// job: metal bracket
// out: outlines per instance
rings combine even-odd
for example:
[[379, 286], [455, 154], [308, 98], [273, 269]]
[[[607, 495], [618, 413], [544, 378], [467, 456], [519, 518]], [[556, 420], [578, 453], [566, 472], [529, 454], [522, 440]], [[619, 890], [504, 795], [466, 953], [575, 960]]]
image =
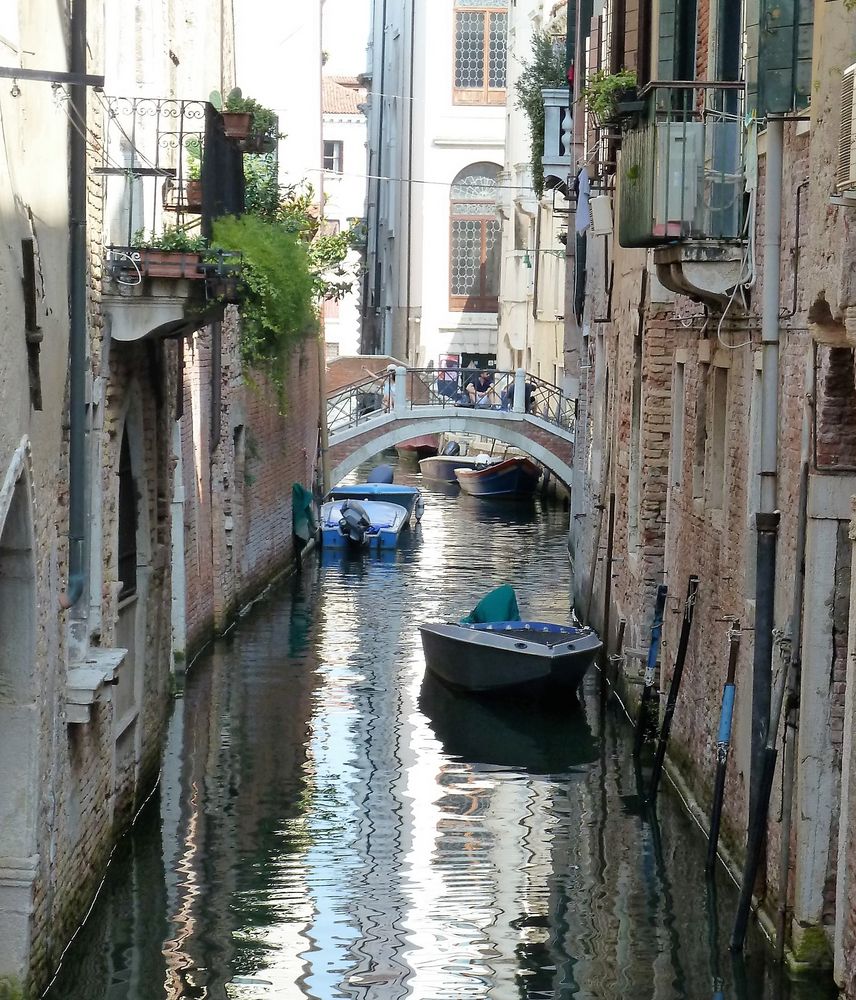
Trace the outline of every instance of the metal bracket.
[[102, 90], [106, 79], [103, 75], [82, 74], [65, 71], [38, 70], [19, 67], [0, 67], [0, 78], [9, 78], [19, 80], [28, 80], [89, 86]]

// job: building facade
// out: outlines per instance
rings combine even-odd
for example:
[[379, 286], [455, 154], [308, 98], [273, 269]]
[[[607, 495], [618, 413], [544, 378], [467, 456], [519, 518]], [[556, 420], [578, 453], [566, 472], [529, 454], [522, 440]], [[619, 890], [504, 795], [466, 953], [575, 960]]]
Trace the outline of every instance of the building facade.
[[497, 352], [497, 318], [501, 256], [497, 198], [504, 161], [504, 124], [507, 90], [507, 30], [510, 4], [505, 0], [481, 4], [444, 2], [424, 4], [376, 0], [373, 5], [372, 30], [367, 73], [369, 142], [367, 218], [367, 270], [364, 282], [363, 352], [390, 354], [414, 364], [437, 366], [446, 358], [486, 365], [495, 363]]
[[[364, 110], [365, 92], [355, 77], [325, 77], [323, 97], [323, 178], [324, 215], [328, 229], [340, 232], [354, 230], [355, 244], [346, 261], [347, 269], [356, 274], [360, 272], [361, 252], [359, 245], [365, 234], [364, 217], [367, 182], [365, 176], [367, 130]], [[359, 354], [361, 329], [360, 306], [360, 282], [356, 281], [350, 291], [339, 300], [330, 299], [324, 305], [324, 330], [327, 357]]]
[[[847, 134], [856, 48], [856, 15], [842, 3], [800, 4], [790, 23], [757, 33], [758, 6], [676, 2], [653, 10], [607, 3], [599, 13], [577, 6], [576, 89], [589, 109], [573, 135], [586, 173], [577, 211], [616, 220], [597, 234], [586, 224], [582, 324], [568, 324], [566, 347], [583, 359], [571, 531], [576, 609], [601, 627], [619, 666], [614, 680], [634, 698], [650, 638], [657, 587], [668, 586], [660, 690], [668, 688], [691, 576], [699, 586], [670, 752], [674, 773], [695, 799], [701, 816], [709, 815], [717, 748], [720, 698], [732, 639], [739, 641], [735, 703], [721, 845], [738, 878], [747, 858], [747, 828], [753, 815], [764, 825], [765, 847], [755, 888], [763, 918], [793, 961], [830, 969], [848, 997], [856, 994], [853, 960], [852, 650], [853, 644], [851, 497], [856, 491], [851, 446], [854, 413], [853, 294], [853, 167]], [[767, 742], [779, 750], [769, 809], [763, 808], [762, 763]], [[632, 86], [604, 106], [602, 82], [627, 69], [636, 75]]]
[[[0, 379], [0, 681], [3, 725], [0, 740], [0, 992], [35, 996], [50, 976], [100, 883], [112, 845], [156, 784], [174, 669], [294, 557], [291, 523], [291, 483], [312, 484], [317, 462], [321, 361], [314, 338], [295, 350], [283, 384], [290, 415], [263, 382], [248, 388], [241, 370], [236, 275], [222, 259], [207, 266], [197, 257], [158, 264], [143, 243], [168, 233], [204, 234], [216, 215], [243, 209], [244, 152], [229, 136], [208, 94], [228, 92], [236, 81], [234, 24], [230, 4], [169, 2], [156, 10], [141, 0], [129, 9], [78, 0], [67, 10], [48, 3], [6, 3], [0, 16], [1, 62], [22, 72], [0, 95], [6, 183], [0, 192], [0, 305], [3, 315]], [[28, 70], [57, 74], [53, 86]]]
[[[568, 103], [568, 88], [553, 87], [542, 141], [535, 151], [530, 120], [521, 110], [517, 85], [526, 67], [536, 62], [536, 38], [550, 38], [558, 77], [549, 81], [553, 86], [563, 83], [566, 41], [566, 5], [532, 0], [516, 4], [510, 11], [508, 38], [508, 77], [505, 158], [499, 202], [502, 225], [502, 248], [497, 367], [508, 370], [519, 368], [561, 387], [564, 379], [564, 337], [566, 250], [570, 209], [568, 182], [571, 168], [570, 159], [554, 148]], [[533, 187], [533, 162], [537, 158], [545, 175], [544, 191], [538, 196]]]

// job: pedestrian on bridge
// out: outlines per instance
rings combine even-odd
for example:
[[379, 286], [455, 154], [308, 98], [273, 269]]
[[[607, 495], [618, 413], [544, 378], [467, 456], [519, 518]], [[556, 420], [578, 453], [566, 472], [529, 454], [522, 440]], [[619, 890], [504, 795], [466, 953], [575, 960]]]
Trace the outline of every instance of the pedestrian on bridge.
[[473, 406], [499, 406], [499, 401], [494, 386], [494, 373], [487, 370], [480, 370], [476, 377], [468, 380], [466, 387], [467, 394], [470, 402]]

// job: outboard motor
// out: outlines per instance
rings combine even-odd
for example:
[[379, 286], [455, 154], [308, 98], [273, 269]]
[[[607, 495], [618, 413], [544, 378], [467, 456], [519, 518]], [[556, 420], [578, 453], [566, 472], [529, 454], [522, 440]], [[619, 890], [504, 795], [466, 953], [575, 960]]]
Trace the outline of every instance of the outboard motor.
[[392, 466], [388, 464], [381, 464], [372, 469], [369, 473], [367, 479], [367, 483], [392, 484], [394, 480], [394, 471]]
[[365, 544], [371, 524], [369, 516], [362, 504], [352, 500], [345, 500], [342, 504], [340, 509], [339, 532], [351, 543], [356, 546], [361, 546]]
[[461, 452], [460, 444], [457, 441], [449, 440], [444, 447], [442, 454], [445, 456], [458, 456]]

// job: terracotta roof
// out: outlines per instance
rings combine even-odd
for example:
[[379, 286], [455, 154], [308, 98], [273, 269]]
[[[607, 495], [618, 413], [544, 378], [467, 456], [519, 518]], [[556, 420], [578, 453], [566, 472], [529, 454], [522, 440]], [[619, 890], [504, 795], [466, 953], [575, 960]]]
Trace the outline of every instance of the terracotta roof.
[[362, 114], [359, 105], [365, 102], [366, 96], [365, 90], [359, 86], [355, 77], [338, 77], [324, 76], [323, 81], [323, 112], [335, 114]]

